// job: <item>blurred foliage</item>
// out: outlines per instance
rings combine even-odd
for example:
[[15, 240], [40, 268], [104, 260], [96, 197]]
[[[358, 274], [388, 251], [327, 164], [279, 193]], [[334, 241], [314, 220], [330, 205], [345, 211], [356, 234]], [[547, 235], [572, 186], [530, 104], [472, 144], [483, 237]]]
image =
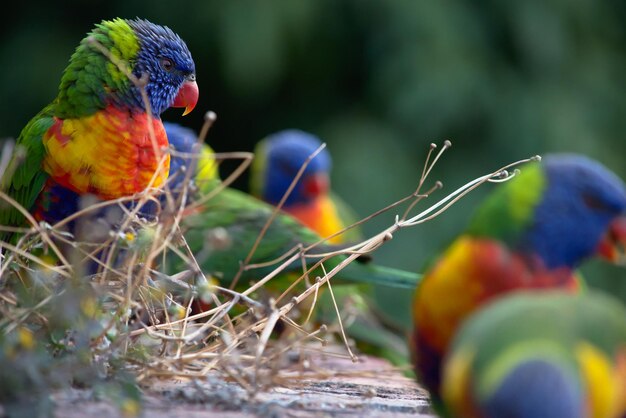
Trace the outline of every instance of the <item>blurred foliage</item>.
[[[198, 130], [205, 110], [214, 110], [219, 118], [207, 139], [217, 151], [251, 150], [257, 140], [274, 131], [294, 127], [316, 133], [327, 142], [334, 159], [333, 186], [363, 217], [413, 191], [429, 144], [449, 139], [454, 143], [434, 172], [432, 180], [443, 180], [444, 190], [436, 196], [452, 191], [463, 182], [521, 157], [549, 152], [577, 151], [596, 158], [626, 178], [625, 154], [626, 110], [626, 3], [618, 0], [598, 1], [533, 0], [509, 2], [306, 0], [249, 0], [168, 2], [164, 1], [75, 1], [15, 3], [0, 28], [0, 98], [0, 137], [17, 136], [23, 125], [55, 96], [60, 75], [78, 41], [101, 19], [139, 16], [171, 27], [185, 39], [196, 61], [201, 97], [196, 112], [180, 121]], [[382, 264], [417, 270], [463, 227], [476, 204], [492, 185], [476, 192], [434, 222], [399, 234], [375, 254]], [[588, 267], [585, 271], [591, 282], [626, 296], [626, 273], [621, 269]], [[391, 223], [394, 213], [368, 223], [364, 230], [371, 235]], [[397, 316], [407, 318], [409, 295], [391, 295], [391, 300], [406, 298]], [[175, 110], [166, 112], [164, 119], [180, 120]], [[236, 185], [245, 188], [245, 177]]]
[[28, 269], [13, 261], [11, 267], [4, 272], [0, 286], [2, 301], [0, 305], [0, 406], [0, 416], [14, 418], [40, 418], [56, 416], [54, 412], [54, 403], [50, 396], [55, 390], [71, 387], [92, 388], [95, 396], [110, 400], [123, 412], [131, 405], [139, 412], [141, 405], [140, 392], [133, 375], [127, 372], [129, 356], [105, 325], [112, 322], [112, 315], [102, 313], [101, 299], [94, 289], [83, 281], [73, 279], [61, 281], [45, 268]]

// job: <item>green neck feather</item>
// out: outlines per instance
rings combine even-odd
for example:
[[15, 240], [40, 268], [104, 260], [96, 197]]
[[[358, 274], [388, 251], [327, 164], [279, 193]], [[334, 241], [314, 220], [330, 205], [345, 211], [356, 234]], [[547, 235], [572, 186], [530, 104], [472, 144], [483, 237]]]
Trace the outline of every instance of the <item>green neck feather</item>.
[[202, 194], [207, 194], [220, 185], [221, 181], [219, 177], [218, 166], [214, 156], [214, 150], [205, 144], [202, 148], [199, 155], [195, 172], [195, 181], [199, 188]]
[[485, 201], [478, 210], [468, 228], [468, 233], [473, 236], [495, 238], [508, 243], [517, 239], [519, 235], [532, 220], [533, 210], [541, 200], [545, 187], [545, 177], [539, 164], [535, 163], [523, 168], [521, 173], [515, 178], [497, 188]]
[[112, 56], [132, 66], [133, 60], [139, 49], [139, 42], [133, 31], [126, 21], [121, 19], [116, 19], [111, 21], [103, 21], [85, 38], [81, 41], [64, 72], [55, 104], [55, 115], [61, 118], [76, 118], [90, 115], [105, 107], [108, 103], [107, 98], [115, 102], [114, 97], [120, 102], [128, 98], [131, 83], [127, 76], [93, 44], [93, 40], [100, 44], [109, 51]]
[[261, 197], [266, 182], [264, 174], [267, 164], [266, 150], [267, 144], [267, 140], [264, 139], [257, 144], [254, 151], [254, 158], [250, 170], [251, 170], [250, 177], [250, 190], [251, 194], [257, 197]]

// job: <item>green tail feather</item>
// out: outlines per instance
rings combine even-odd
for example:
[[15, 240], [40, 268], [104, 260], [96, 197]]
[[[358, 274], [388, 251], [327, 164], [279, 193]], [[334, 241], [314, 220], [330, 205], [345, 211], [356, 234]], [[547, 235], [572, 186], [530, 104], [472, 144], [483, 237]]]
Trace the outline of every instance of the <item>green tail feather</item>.
[[355, 261], [346, 266], [340, 273], [341, 279], [353, 282], [380, 285], [390, 287], [410, 289], [415, 289], [421, 280], [422, 275], [416, 273], [378, 265], [370, 264], [365, 264]]

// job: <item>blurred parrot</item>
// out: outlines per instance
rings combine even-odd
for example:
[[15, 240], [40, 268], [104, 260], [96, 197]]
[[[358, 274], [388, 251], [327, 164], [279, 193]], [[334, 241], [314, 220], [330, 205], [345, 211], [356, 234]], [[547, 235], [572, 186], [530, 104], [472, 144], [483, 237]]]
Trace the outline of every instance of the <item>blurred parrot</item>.
[[[161, 150], [169, 144], [159, 115], [169, 107], [185, 107], [185, 115], [194, 108], [198, 98], [198, 89], [195, 79], [195, 66], [189, 50], [181, 38], [169, 29], [140, 19], [126, 20], [120, 18], [99, 23], [81, 42], [63, 73], [57, 98], [32, 119], [21, 132], [9, 170], [0, 180], [0, 188], [34, 215], [35, 219], [53, 222], [66, 216], [68, 211], [64, 197], [73, 193], [80, 195], [93, 194], [102, 199], [112, 199], [141, 192], [148, 186], [159, 187], [167, 177], [170, 156]], [[0, 225], [21, 226], [24, 222], [23, 214], [6, 202], [0, 202]], [[119, 66], [125, 66], [144, 86], [146, 101], [142, 95], [142, 91]], [[0, 232], [0, 239], [9, 236]], [[162, 160], [163, 170], [157, 170]], [[55, 197], [56, 201], [50, 197], [50, 189]]]
[[519, 291], [498, 299], [468, 318], [455, 336], [443, 367], [442, 396], [448, 416], [462, 418], [549, 418], [556, 417], [579, 418], [621, 418], [626, 416], [626, 308], [616, 299], [600, 292], [574, 295], [559, 291]]
[[602, 165], [583, 156], [564, 154], [547, 156], [542, 162], [529, 165], [515, 178], [497, 188], [478, 210], [465, 233], [456, 239], [426, 273], [415, 294], [413, 308], [414, 333], [411, 339], [415, 368], [418, 378], [430, 392], [434, 405], [439, 401], [441, 362], [458, 327], [468, 315], [492, 299], [514, 290], [559, 288], [566, 291], [577, 292], [582, 288], [575, 269], [586, 259], [596, 254], [615, 258], [617, 252], [610, 250], [626, 243], [624, 216], [626, 211], [626, 188], [620, 179]]
[[[199, 265], [204, 273], [218, 276], [224, 284], [229, 284], [240, 270], [240, 262], [245, 260], [259, 234], [275, 210], [272, 206], [236, 189], [228, 188], [216, 190], [221, 184], [212, 151], [208, 146], [189, 139], [196, 136], [193, 132], [167, 123], [167, 129], [170, 145], [185, 156], [174, 164], [190, 167], [195, 171], [192, 177], [194, 193], [190, 196], [191, 203], [214, 193], [208, 200], [199, 206], [191, 205], [185, 212], [181, 225], [185, 238]], [[287, 214], [279, 213], [270, 225], [249, 264], [264, 264], [277, 259], [290, 250], [301, 245], [305, 247], [320, 241], [320, 236]], [[337, 279], [365, 283], [379, 283], [384, 285], [411, 288], [416, 286], [420, 276], [414, 273], [380, 266], [364, 262], [351, 262], [337, 275]], [[250, 280], [258, 280], [275, 270], [279, 263], [242, 271], [241, 282], [247, 286]], [[346, 259], [346, 255], [336, 255], [323, 262], [327, 272]], [[302, 272], [303, 260], [297, 259], [288, 266], [284, 272]], [[320, 253], [340, 249], [330, 245], [319, 245], [312, 253]], [[173, 268], [176, 272], [188, 267], [174, 262]], [[311, 266], [319, 257], [304, 259]], [[317, 268], [310, 276], [323, 275], [321, 269]]]
[[[298, 172], [308, 159], [323, 144], [318, 137], [300, 130], [290, 129], [272, 134], [259, 142], [255, 148], [255, 157], [251, 168], [250, 189], [254, 196], [275, 206], [281, 201]], [[296, 185], [281, 208], [323, 237], [329, 236], [358, 221], [356, 214], [336, 195], [330, 191], [330, 179], [331, 159], [330, 154], [325, 147], [310, 161]], [[337, 244], [359, 241], [362, 237], [358, 229], [354, 228], [330, 239], [328, 243]]]
[[[331, 191], [330, 184], [331, 157], [327, 148], [323, 148], [308, 164], [299, 180], [283, 204], [282, 209], [323, 237], [327, 237], [355, 223], [358, 219], [356, 213], [336, 194]], [[274, 133], [259, 142], [255, 148], [255, 157], [251, 168], [250, 189], [253, 195], [275, 206], [282, 200], [300, 169], [311, 155], [320, 148], [322, 142], [318, 137], [300, 130], [290, 129]], [[379, 313], [388, 311], [386, 304], [378, 302], [372, 295], [376, 291], [376, 287], [360, 285], [344, 285], [334, 289], [334, 295], [339, 306], [350, 304], [357, 307], [353, 321], [346, 329], [347, 334], [355, 339], [361, 351], [370, 354], [386, 357], [397, 364], [407, 364], [408, 353], [402, 337], [382, 325]], [[319, 298], [316, 314], [319, 322], [326, 323], [336, 318], [333, 300], [325, 291]], [[359, 228], [355, 227], [328, 240], [329, 244], [343, 244], [360, 242], [363, 238]]]

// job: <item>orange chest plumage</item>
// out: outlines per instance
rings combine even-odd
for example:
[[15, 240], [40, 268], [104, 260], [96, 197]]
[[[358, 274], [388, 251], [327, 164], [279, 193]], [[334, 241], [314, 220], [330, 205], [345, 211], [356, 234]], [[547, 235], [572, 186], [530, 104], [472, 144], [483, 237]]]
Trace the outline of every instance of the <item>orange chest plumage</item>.
[[412, 341], [417, 371], [426, 387], [432, 391], [438, 391], [439, 381], [440, 363], [457, 329], [470, 314], [491, 300], [512, 291], [523, 289], [558, 288], [574, 292], [579, 291], [579, 281], [576, 275], [568, 268], [548, 270], [537, 260], [531, 260], [520, 254], [513, 253], [497, 241], [467, 237], [461, 237], [454, 242], [442, 257], [426, 275], [415, 295], [413, 306], [413, 320], [416, 325]]
[[[313, 203], [302, 205], [295, 205], [284, 210], [297, 219], [306, 226], [316, 232], [322, 237], [326, 237], [342, 230], [345, 226], [338, 215], [337, 210], [331, 199], [326, 196], [317, 198]], [[342, 244], [344, 239], [341, 235], [327, 241], [332, 244]]]
[[541, 264], [516, 253], [512, 253], [498, 242], [465, 237], [457, 240], [448, 250], [444, 256], [426, 276], [416, 294], [414, 302], [414, 317], [415, 323], [433, 333], [431, 342], [439, 348], [444, 348], [448, 343], [457, 326], [467, 315], [490, 299], [517, 289], [558, 288], [575, 291], [579, 289], [578, 279], [569, 268], [550, 270], [544, 268]]
[[169, 167], [169, 154], [164, 150], [168, 145], [167, 137], [160, 119], [148, 116], [145, 112], [132, 112], [109, 106], [93, 115], [76, 119], [57, 119], [42, 139], [47, 152], [43, 164], [43, 169], [59, 184], [80, 194], [92, 193], [103, 199], [112, 199], [131, 195], [142, 191], [149, 186], [158, 187], [167, 179]]

